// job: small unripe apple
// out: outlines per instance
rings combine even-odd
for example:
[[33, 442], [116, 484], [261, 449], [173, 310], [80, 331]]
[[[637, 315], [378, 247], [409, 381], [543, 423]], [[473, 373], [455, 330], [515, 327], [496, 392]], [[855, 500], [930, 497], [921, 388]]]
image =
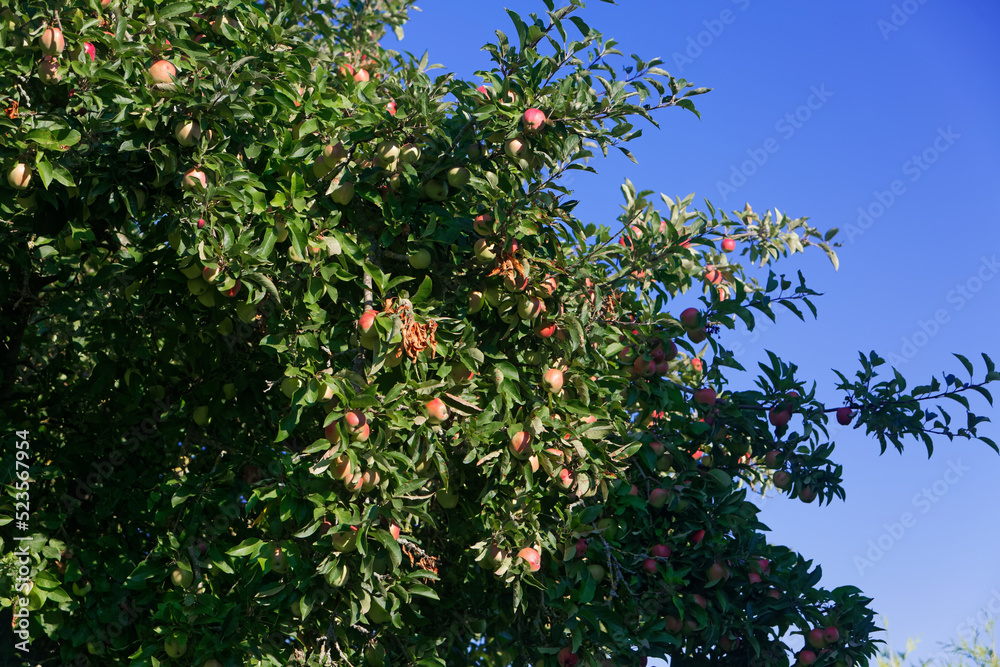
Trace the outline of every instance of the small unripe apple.
[[541, 555], [537, 550], [531, 547], [525, 547], [518, 552], [517, 557], [522, 559], [528, 563], [531, 572], [535, 572], [539, 571], [541, 567]]
[[438, 424], [448, 419], [449, 413], [447, 406], [439, 398], [435, 398], [425, 404], [424, 408], [428, 415], [428, 422], [434, 424]]
[[201, 129], [199, 124], [193, 121], [182, 121], [175, 124], [174, 135], [176, 140], [183, 146], [192, 146], [197, 142], [201, 135]]
[[432, 259], [431, 254], [426, 248], [421, 248], [410, 254], [408, 258], [409, 264], [414, 268], [419, 270], [428, 269]]
[[32, 175], [29, 166], [23, 163], [16, 163], [7, 173], [7, 180], [10, 186], [16, 189], [21, 190], [26, 189], [30, 183]]
[[525, 129], [529, 131], [537, 131], [543, 128], [547, 119], [545, 113], [536, 108], [529, 108], [524, 113], [522, 118]]
[[515, 457], [522, 460], [526, 460], [532, 453], [531, 442], [531, 437], [529, 433], [525, 431], [519, 431], [510, 438], [509, 449]]
[[173, 64], [165, 60], [158, 60], [150, 66], [148, 71], [151, 78], [154, 83], [160, 83], [164, 84], [171, 83], [172, 78], [176, 76], [176, 69]]
[[424, 184], [423, 193], [430, 199], [434, 201], [442, 201], [446, 199], [448, 195], [448, 183], [436, 179], [432, 179]]
[[838, 423], [845, 426], [851, 424], [854, 415], [851, 407], [846, 406], [837, 409], [836, 414], [836, 418]]
[[209, 411], [209, 406], [197, 406], [192, 413], [194, 423], [199, 426], [204, 426], [208, 424], [210, 420]]
[[471, 176], [469, 170], [463, 167], [452, 167], [447, 173], [447, 181], [450, 186], [458, 188], [465, 186], [469, 183]]
[[50, 27], [45, 29], [39, 39], [39, 43], [44, 54], [49, 55], [58, 55], [65, 49], [65, 40], [61, 30], [57, 27]]
[[187, 638], [182, 635], [172, 635], [164, 640], [164, 649], [168, 656], [172, 658], [178, 658], [185, 654], [187, 649]]
[[440, 489], [434, 494], [437, 501], [443, 508], [448, 509], [456, 507], [459, 501], [459, 497], [457, 493], [449, 493], [444, 489]]

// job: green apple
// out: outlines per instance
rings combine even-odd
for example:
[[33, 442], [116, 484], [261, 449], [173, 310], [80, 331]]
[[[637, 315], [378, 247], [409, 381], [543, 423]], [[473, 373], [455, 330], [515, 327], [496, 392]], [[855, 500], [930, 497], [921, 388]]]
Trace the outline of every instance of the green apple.
[[211, 418], [209, 414], [209, 406], [197, 406], [193, 412], [193, 421], [199, 426], [205, 426], [210, 422]]
[[187, 649], [187, 637], [182, 634], [173, 634], [164, 641], [164, 649], [169, 657], [174, 658], [180, 657], [186, 653]]
[[234, 383], [228, 383], [223, 386], [223, 392], [226, 398], [227, 399], [231, 400], [235, 397], [237, 392], [236, 387]]
[[193, 581], [193, 575], [191, 571], [185, 568], [177, 567], [171, 573], [171, 580], [174, 585], [181, 588], [189, 588]]
[[463, 167], [452, 167], [447, 173], [448, 184], [453, 187], [459, 188], [468, 184], [471, 177], [469, 170]]

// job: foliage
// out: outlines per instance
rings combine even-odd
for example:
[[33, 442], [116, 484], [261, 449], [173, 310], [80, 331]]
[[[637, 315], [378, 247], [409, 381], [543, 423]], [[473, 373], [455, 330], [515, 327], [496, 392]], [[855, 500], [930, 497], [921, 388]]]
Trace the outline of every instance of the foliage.
[[[696, 113], [693, 98], [707, 92], [636, 56], [619, 69], [617, 44], [583, 22], [579, 0], [528, 18], [509, 13], [515, 29], [486, 47], [495, 64], [474, 84], [435, 70], [426, 58], [384, 49], [377, 43], [387, 29], [401, 34], [412, 0], [253, 4], [230, 0], [205, 10], [185, 1], [78, 0], [56, 7], [30, 0], [6, 3], [0, 28], [2, 165], [11, 178], [0, 186], [0, 322], [0, 419], [17, 455], [3, 459], [8, 495], [0, 521], [27, 535], [32, 587], [4, 572], [0, 597], [26, 620], [38, 664], [161, 665], [167, 646], [190, 664], [499, 665], [545, 664], [639, 664], [644, 656], [672, 656], [674, 665], [788, 665], [787, 635], [835, 625], [840, 634], [817, 664], [865, 664], [875, 652], [871, 603], [857, 588], [822, 589], [820, 568], [787, 548], [767, 544], [753, 499], [774, 480], [805, 502], [845, 497], [826, 424], [833, 411], [775, 354], [750, 389], [730, 387], [725, 373], [740, 370], [723, 332], [784, 309], [815, 314], [815, 291], [770, 270], [782, 258], [815, 245], [836, 261], [832, 237], [779, 212], [693, 210], [693, 197], [670, 199], [624, 184], [623, 234], [579, 220], [564, 175], [641, 136], [632, 123], [673, 106]], [[982, 439], [966, 396], [999, 377], [988, 357], [982, 382], [949, 376], [910, 390], [898, 372], [879, 380], [883, 360], [871, 352], [839, 387], [856, 423], [885, 444], [938, 435]], [[693, 291], [702, 296], [694, 321], [669, 311], [676, 296]], [[964, 420], [920, 406], [940, 397], [961, 403]], [[52, 52], [52, 26], [62, 29], [67, 48]], [[544, 111], [544, 125], [522, 116], [529, 107]], [[530, 567], [527, 548], [541, 554], [540, 570]]]

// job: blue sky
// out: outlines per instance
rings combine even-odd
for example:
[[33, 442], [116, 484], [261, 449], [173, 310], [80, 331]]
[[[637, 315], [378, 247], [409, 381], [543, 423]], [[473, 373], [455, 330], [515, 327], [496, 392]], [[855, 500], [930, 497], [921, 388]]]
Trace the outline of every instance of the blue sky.
[[[694, 191], [700, 208], [706, 198], [730, 212], [749, 200], [757, 211], [776, 207], [794, 217], [809, 216], [814, 227], [842, 229], [839, 272], [817, 251], [784, 263], [783, 272], [803, 270], [811, 287], [821, 293], [819, 320], [802, 323], [788, 313], [762, 331], [724, 333], [729, 347], [741, 346], [740, 362], [752, 370], [768, 348], [800, 366], [801, 377], [815, 379], [829, 404], [840, 404], [831, 367], [853, 375], [859, 350], [893, 357], [911, 385], [923, 383], [940, 371], [961, 372], [952, 352], [964, 353], [983, 367], [979, 351], [1000, 360], [996, 328], [1000, 321], [1000, 162], [1000, 39], [1000, 4], [986, 0], [844, 0], [834, 3], [766, 3], [761, 0], [621, 1], [617, 7], [593, 1], [582, 14], [586, 21], [619, 41], [621, 50], [663, 59], [667, 70], [715, 91], [696, 100], [703, 120], [678, 109], [659, 114], [660, 131], [646, 124], [643, 137], [629, 146], [640, 165], [615, 156], [597, 165], [600, 176], [580, 176], [574, 186], [587, 190], [576, 212], [584, 220], [613, 225], [622, 202], [618, 184], [628, 177], [640, 188], [682, 196]], [[848, 501], [822, 507], [776, 498], [765, 501], [763, 519], [772, 528], [771, 541], [792, 547], [822, 566], [826, 588], [853, 583], [875, 599], [874, 608], [889, 618], [895, 647], [909, 636], [922, 637], [916, 656], [933, 658], [940, 646], [1000, 609], [999, 456], [983, 444], [939, 441], [933, 458], [916, 442], [901, 456], [892, 450], [880, 457], [878, 445], [857, 431], [835, 430], [836, 459], [843, 464]], [[513, 35], [505, 6], [523, 14], [545, 11], [541, 0], [426, 0], [408, 25], [402, 45], [389, 38], [384, 45], [421, 54], [466, 78], [491, 65], [481, 48], [497, 28]], [[990, 424], [983, 433], [1000, 441], [1000, 428]], [[997, 415], [980, 399], [979, 414]]]

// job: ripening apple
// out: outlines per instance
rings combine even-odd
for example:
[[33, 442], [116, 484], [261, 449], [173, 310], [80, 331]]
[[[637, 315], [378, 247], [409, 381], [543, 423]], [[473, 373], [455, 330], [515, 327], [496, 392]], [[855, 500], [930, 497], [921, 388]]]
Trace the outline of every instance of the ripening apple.
[[723, 280], [723, 274], [712, 265], [707, 265], [704, 274], [705, 280], [711, 284], [716, 285], [720, 284]]
[[185, 654], [187, 649], [187, 639], [185, 635], [175, 634], [164, 640], [164, 649], [168, 656], [172, 658], [177, 658]]
[[241, 279], [237, 278], [233, 286], [225, 290], [221, 290], [221, 293], [225, 296], [231, 298], [235, 296], [240, 292], [242, 285]]
[[512, 159], [517, 159], [525, 156], [527, 150], [527, 146], [521, 138], [516, 137], [506, 141], [504, 148], [505, 153]]
[[57, 27], [50, 27], [45, 29], [39, 39], [39, 44], [44, 54], [49, 55], [58, 55], [65, 49], [65, 40], [61, 30]]
[[580, 558], [584, 557], [588, 551], [589, 545], [586, 539], [580, 537], [574, 545], [575, 549], [575, 557]]
[[496, 255], [495, 252], [496, 248], [495, 244], [491, 243], [485, 239], [478, 239], [474, 245], [474, 254], [478, 263], [484, 264], [494, 260]]
[[39, 78], [44, 85], [54, 85], [61, 81], [62, 75], [59, 69], [59, 62], [55, 56], [44, 56], [41, 61], [38, 67]]
[[432, 259], [431, 254], [426, 248], [420, 248], [409, 255], [408, 260], [411, 267], [420, 270], [427, 269], [430, 265]]
[[557, 662], [560, 667], [577, 667], [579, 663], [579, 658], [577, 654], [572, 651], [570, 647], [562, 647], [557, 654]]
[[201, 129], [199, 124], [194, 121], [181, 121], [176, 124], [174, 130], [175, 139], [183, 146], [192, 146], [197, 142], [201, 135]]
[[442, 201], [446, 199], [448, 195], [448, 186], [447, 182], [442, 181], [435, 179], [425, 182], [423, 189], [423, 193], [430, 199], [434, 201]]
[[707, 339], [707, 333], [702, 329], [696, 329], [694, 330], [688, 331], [688, 338], [694, 343], [700, 343]]
[[535, 132], [541, 129], [545, 126], [547, 119], [545, 113], [539, 109], [535, 108], [529, 108], [524, 113], [522, 119], [525, 129], [529, 131]]
[[186, 172], [182, 180], [182, 187], [187, 190], [195, 190], [200, 185], [201, 188], [207, 188], [207, 177], [204, 172], [197, 168], [192, 168]]
[[831, 644], [839, 642], [840, 636], [839, 631], [837, 627], [833, 626], [828, 626], [823, 631], [823, 638], [826, 644]]
[[550, 338], [556, 331], [556, 324], [553, 322], [543, 322], [538, 323], [533, 330], [536, 336], [543, 338]]
[[807, 643], [812, 647], [818, 649], [822, 649], [826, 644], [824, 637], [824, 628], [813, 628], [808, 634], [806, 638]]
[[524, 547], [517, 553], [517, 557], [526, 561], [529, 566], [530, 571], [535, 572], [539, 571], [541, 567], [541, 555], [537, 550], [531, 547]]
[[531, 435], [525, 431], [520, 431], [511, 436], [508, 448], [515, 457], [522, 460], [526, 460], [530, 455], [532, 451], [531, 444]]
[[815, 500], [816, 496], [816, 492], [814, 488], [810, 486], [803, 486], [799, 492], [799, 498], [802, 502], [807, 503], [811, 503]]
[[649, 506], [658, 509], [663, 507], [666, 503], [669, 497], [669, 494], [666, 489], [660, 488], [655, 488], [650, 491], [647, 502]]
[[366, 82], [370, 80], [370, 77], [366, 69], [360, 69], [355, 72], [354, 77], [355, 82], [360, 83]]
[[644, 355], [636, 358], [633, 364], [633, 370], [636, 376], [646, 378], [651, 378], [655, 376], [656, 372], [656, 364], [651, 359], [647, 359]]
[[386, 110], [390, 115], [395, 116], [397, 112], [397, 106], [394, 100], [390, 100], [385, 107]]
[[780, 489], [785, 490], [789, 489], [792, 484], [792, 480], [791, 475], [787, 472], [782, 470], [775, 473], [772, 480], [775, 486]]
[[447, 180], [449, 185], [453, 187], [460, 188], [468, 184], [471, 178], [471, 174], [468, 169], [461, 167], [452, 167], [447, 173]]
[[575, 479], [573, 472], [565, 468], [560, 468], [554, 476], [554, 480], [557, 487], [564, 491], [568, 490], [573, 486]]
[[549, 393], [558, 394], [562, 389], [564, 380], [563, 373], [560, 369], [554, 368], [549, 368], [544, 372], [542, 380], [542, 385]]
[[732, 252], [735, 248], [735, 240], [731, 238], [727, 237], [722, 240], [721, 245], [721, 249], [725, 252]]
[[223, 663], [213, 658], [206, 661], [201, 667], [223, 667]]
[[377, 331], [375, 328], [375, 322], [378, 312], [374, 310], [367, 310], [360, 316], [357, 328], [359, 336], [364, 337], [368, 337], [377, 335]]
[[524, 320], [532, 320], [537, 318], [545, 309], [544, 302], [536, 297], [521, 296], [518, 300], [517, 312], [519, 317]]
[[681, 312], [680, 321], [681, 325], [689, 332], [701, 328], [701, 313], [695, 308], [688, 308]]
[[659, 565], [655, 559], [651, 558], [647, 558], [643, 561], [642, 566], [645, 571], [650, 574], [654, 574], [659, 570]]
[[173, 64], [165, 60], [158, 60], [149, 67], [148, 71], [151, 78], [154, 83], [166, 84], [171, 83], [172, 79], [176, 76], [176, 69]]
[[606, 572], [604, 567], [598, 564], [591, 564], [587, 568], [590, 575], [595, 581], [596, 583], [600, 584], [603, 580], [605, 576]]
[[380, 143], [376, 149], [375, 158], [375, 163], [383, 168], [392, 166], [400, 156], [400, 147], [395, 141], [387, 140]]
[[26, 189], [30, 183], [32, 175], [29, 166], [23, 163], [17, 163], [10, 168], [7, 173], [7, 180], [10, 186], [16, 189], [21, 190]]
[[669, 615], [664, 618], [664, 626], [668, 633], [676, 635], [681, 633], [683, 626], [682, 621], [674, 615]]
[[[333, 473], [334, 478], [345, 482], [353, 477], [353, 473], [351, 461], [347, 455], [340, 455], [334, 459], [331, 469]], [[335, 424], [330, 424], [325, 431], [328, 440], [335, 442], [333, 438], [330, 437], [331, 433], [330, 428], [336, 429]], [[335, 436], [339, 441], [339, 434]]]
[[693, 396], [695, 402], [710, 407], [714, 405], [717, 397], [716, 392], [712, 387], [703, 387], [694, 391]]
[[478, 234], [482, 236], [489, 236], [492, 232], [493, 216], [487, 213], [478, 215], [477, 215], [473, 222], [473, 230]]
[[270, 555], [269, 560], [272, 571], [279, 573], [279, 574], [287, 572], [289, 568], [289, 562], [287, 557], [281, 548], [277, 547]]
[[399, 524], [394, 521], [392, 521], [389, 526], [389, 531], [395, 541], [399, 540], [401, 530]]
[[435, 398], [425, 404], [424, 409], [428, 416], [428, 422], [432, 424], [439, 424], [449, 418], [449, 411], [447, 407], [440, 398]]
[[699, 529], [693, 533], [689, 539], [692, 544], [695, 544], [699, 543], [703, 540], [706, 533], [704, 529]]
[[727, 566], [723, 563], [719, 561], [715, 561], [706, 571], [706, 575], [709, 582], [713, 582], [721, 580], [728, 580], [730, 577], [730, 572]]
[[486, 301], [483, 292], [479, 291], [473, 291], [469, 293], [469, 313], [472, 314], [478, 313], [482, 308]]
[[838, 423], [845, 426], [851, 424], [854, 415], [851, 407], [846, 406], [836, 409], [836, 418]]

